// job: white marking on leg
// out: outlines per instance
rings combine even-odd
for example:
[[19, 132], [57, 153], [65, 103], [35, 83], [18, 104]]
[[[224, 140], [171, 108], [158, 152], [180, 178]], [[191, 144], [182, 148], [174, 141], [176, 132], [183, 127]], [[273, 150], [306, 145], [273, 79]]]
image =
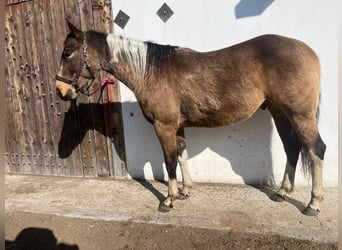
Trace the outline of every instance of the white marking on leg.
[[189, 190], [192, 186], [192, 181], [189, 170], [188, 161], [188, 152], [185, 148], [182, 153], [183, 154], [178, 157], [178, 161], [181, 169], [183, 184], [183, 190], [184, 192], [186, 188], [188, 193], [189, 191]]
[[323, 199], [322, 183], [323, 177], [323, 161], [317, 156], [312, 152], [310, 150], [310, 158], [311, 156], [313, 162], [312, 177], [312, 185], [311, 200], [309, 204], [310, 207], [319, 211], [320, 203]]
[[192, 186], [192, 180], [190, 175], [187, 161], [188, 159], [188, 154], [186, 149], [184, 149], [182, 153], [178, 158], [179, 163], [180, 165], [182, 177], [183, 185], [182, 194], [187, 195], [189, 195], [190, 192], [189, 191]]
[[177, 198], [179, 197], [178, 186], [177, 181], [176, 179], [172, 179], [168, 181], [168, 197], [163, 201], [164, 205], [169, 206], [171, 206], [173, 201]]
[[169, 181], [169, 187], [168, 196], [172, 198], [170, 199], [177, 198], [179, 194], [178, 193], [178, 186], [177, 181], [176, 179], [172, 179], [170, 180]]
[[164, 205], [169, 207], [172, 203], [172, 201], [171, 197], [167, 197], [163, 202]]
[[281, 187], [279, 191], [283, 192], [283, 194], [288, 193], [293, 191], [294, 187], [295, 171], [295, 167], [293, 167], [287, 160], [285, 171], [282, 182]]

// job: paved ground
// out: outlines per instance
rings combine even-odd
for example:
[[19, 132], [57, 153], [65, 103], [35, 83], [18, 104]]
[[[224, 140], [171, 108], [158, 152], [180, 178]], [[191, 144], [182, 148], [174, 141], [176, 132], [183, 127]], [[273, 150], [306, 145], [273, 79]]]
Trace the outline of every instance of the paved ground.
[[[60, 218], [77, 218], [95, 221], [122, 223], [153, 225], [164, 225], [179, 227], [189, 227], [204, 230], [219, 230], [216, 232], [229, 232], [250, 233], [264, 235], [278, 235], [317, 242], [336, 243], [338, 239], [337, 188], [325, 188], [325, 199], [322, 204], [321, 213], [316, 217], [307, 217], [302, 215], [301, 211], [310, 199], [310, 187], [298, 188], [286, 202], [278, 203], [271, 201], [269, 197], [273, 191], [266, 188], [257, 188], [249, 186], [214, 184], [195, 184], [190, 199], [175, 202], [173, 210], [167, 213], [161, 213], [157, 211], [159, 202], [167, 192], [167, 187], [164, 183], [153, 182], [121, 181], [73, 178], [47, 177], [15, 175], [6, 175], [5, 179], [6, 187], [5, 207], [6, 211], [6, 240], [13, 241], [19, 232], [21, 216], [34, 220], [34, 216], [38, 216], [40, 221], [47, 223], [60, 223]], [[16, 220], [18, 225], [14, 226]]]

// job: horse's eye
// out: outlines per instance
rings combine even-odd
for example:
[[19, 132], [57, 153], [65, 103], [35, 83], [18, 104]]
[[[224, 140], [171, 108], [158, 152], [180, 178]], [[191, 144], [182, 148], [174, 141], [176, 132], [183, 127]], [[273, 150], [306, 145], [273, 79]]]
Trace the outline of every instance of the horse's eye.
[[68, 49], [65, 49], [63, 52], [63, 57], [66, 58], [70, 57], [72, 54], [73, 53], [72, 50]]

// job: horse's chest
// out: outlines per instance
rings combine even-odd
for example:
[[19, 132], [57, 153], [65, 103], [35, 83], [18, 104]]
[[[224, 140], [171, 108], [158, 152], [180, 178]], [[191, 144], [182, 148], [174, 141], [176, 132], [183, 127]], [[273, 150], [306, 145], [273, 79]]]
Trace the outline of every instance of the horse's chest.
[[159, 97], [157, 98], [152, 98], [147, 100], [145, 99], [144, 101], [140, 101], [140, 106], [145, 117], [150, 123], [154, 123], [154, 121], [158, 120], [158, 121], [166, 123], [177, 123], [179, 119], [180, 114], [179, 109], [177, 103], [173, 100], [165, 97], [164, 99]]

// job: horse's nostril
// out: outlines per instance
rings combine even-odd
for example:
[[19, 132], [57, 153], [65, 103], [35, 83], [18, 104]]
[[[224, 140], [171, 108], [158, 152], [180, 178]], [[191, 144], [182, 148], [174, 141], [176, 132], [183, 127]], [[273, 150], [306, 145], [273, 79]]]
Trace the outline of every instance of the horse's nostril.
[[67, 93], [64, 93], [64, 96], [59, 88], [58, 88], [56, 88], [56, 93], [60, 99], [65, 100], [63, 101], [68, 101], [72, 99], [72, 90], [70, 90], [70, 89], [65, 92]]
[[57, 87], [56, 89], [56, 93], [58, 96], [58, 97], [62, 98], [62, 96], [61, 92]]

